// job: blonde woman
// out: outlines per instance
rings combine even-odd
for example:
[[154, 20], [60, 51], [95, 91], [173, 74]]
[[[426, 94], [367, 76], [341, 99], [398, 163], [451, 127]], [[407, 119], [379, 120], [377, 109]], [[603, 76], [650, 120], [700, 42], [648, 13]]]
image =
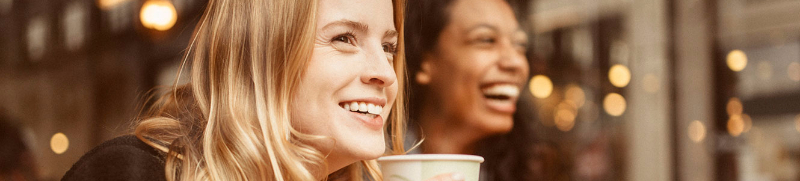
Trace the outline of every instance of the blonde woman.
[[191, 61], [191, 83], [176, 87], [160, 99], [149, 115], [135, 127], [135, 136], [124, 136], [107, 142], [83, 156], [64, 177], [63, 180], [361, 180], [367, 178], [381, 179], [381, 175], [374, 159], [385, 154], [403, 154], [403, 149], [387, 151], [386, 134], [392, 148], [403, 148], [404, 121], [403, 98], [404, 83], [403, 32], [403, 0], [210, 0], [203, 17], [198, 25], [186, 59]]

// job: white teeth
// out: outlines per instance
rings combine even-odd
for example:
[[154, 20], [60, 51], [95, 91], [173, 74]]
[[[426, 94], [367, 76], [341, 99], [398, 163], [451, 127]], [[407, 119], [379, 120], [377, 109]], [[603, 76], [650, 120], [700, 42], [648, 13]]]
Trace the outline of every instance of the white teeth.
[[361, 112], [366, 112], [368, 111], [368, 107], [367, 107], [366, 103], [362, 102], [357, 105], [359, 105], [358, 107], [358, 111]]
[[359, 107], [359, 104], [357, 102], [353, 102], [351, 103], [350, 104], [350, 109], [348, 110], [353, 111], [357, 111]]
[[375, 108], [375, 105], [371, 103], [368, 103], [367, 106], [367, 112], [369, 113], [373, 113]]
[[382, 113], [383, 109], [382, 110], [383, 107], [379, 105], [371, 104], [373, 103], [357, 102], [352, 102], [348, 103], [343, 103], [341, 107], [346, 110], [354, 112], [366, 113], [367, 115], [376, 116]]
[[368, 104], [369, 108], [368, 113], [373, 114], [380, 114], [382, 111], [382, 107], [380, 106], [375, 106], [377, 105]]
[[500, 84], [486, 88], [482, 90], [485, 95], [496, 96], [519, 97], [518, 96], [521, 90], [517, 86], [509, 84]]

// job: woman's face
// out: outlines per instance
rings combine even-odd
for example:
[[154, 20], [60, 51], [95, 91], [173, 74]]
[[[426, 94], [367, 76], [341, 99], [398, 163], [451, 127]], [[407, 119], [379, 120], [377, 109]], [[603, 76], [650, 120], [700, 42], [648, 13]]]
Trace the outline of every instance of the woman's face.
[[509, 131], [513, 125], [512, 115], [516, 110], [515, 104], [529, 72], [528, 65], [525, 55], [527, 36], [519, 27], [512, 10], [504, 0], [459, 0], [450, 5], [449, 23], [445, 26], [440, 35], [436, 49], [425, 55], [422, 64], [421, 71], [417, 73], [417, 83], [424, 85], [427, 102], [424, 106], [435, 106], [436, 114], [442, 115], [455, 126], [464, 126], [473, 128], [488, 134], [501, 133]]
[[398, 83], [393, 64], [393, 59], [398, 36], [394, 23], [392, 0], [319, 0], [316, 30], [313, 52], [291, 103], [293, 127], [304, 133], [331, 138], [314, 141], [310, 143], [325, 154], [328, 162], [353, 161], [376, 158], [385, 152], [384, 127], [398, 92]]

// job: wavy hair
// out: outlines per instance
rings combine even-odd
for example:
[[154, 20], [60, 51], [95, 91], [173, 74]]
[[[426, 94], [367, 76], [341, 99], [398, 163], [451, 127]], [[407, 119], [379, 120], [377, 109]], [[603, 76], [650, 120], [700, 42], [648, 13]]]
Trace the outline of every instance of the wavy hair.
[[[189, 84], [181, 85], [175, 84], [170, 91], [159, 98], [135, 128], [135, 135], [145, 143], [166, 153], [165, 172], [168, 180], [315, 180], [314, 170], [325, 170], [324, 153], [306, 143], [312, 139], [320, 139], [320, 136], [303, 134], [291, 126], [290, 102], [311, 55], [316, 31], [317, 0], [210, 0], [197, 26], [181, 67], [191, 65], [191, 78]], [[405, 132], [405, 65], [403, 45], [403, 30], [404, 0], [393, 0], [395, 25], [399, 33], [398, 42], [398, 51], [394, 64], [399, 86], [399, 92], [387, 124], [387, 133], [393, 149], [387, 150], [387, 154], [403, 154], [403, 136]], [[328, 180], [344, 179], [360, 181], [368, 176], [379, 180], [381, 176], [376, 160], [365, 160], [350, 165], [327, 176]]]

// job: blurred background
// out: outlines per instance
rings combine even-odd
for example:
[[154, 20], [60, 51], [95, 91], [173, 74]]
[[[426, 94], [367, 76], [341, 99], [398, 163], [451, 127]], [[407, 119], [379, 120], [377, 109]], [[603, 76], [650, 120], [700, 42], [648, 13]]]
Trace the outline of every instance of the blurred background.
[[[541, 158], [539, 168], [553, 180], [767, 180], [800, 180], [800, 12], [799, 0], [537, 0], [514, 2], [525, 18], [523, 24], [529, 32], [532, 41], [528, 57], [531, 65], [531, 79], [518, 111], [534, 125], [536, 152]], [[0, 0], [0, 158], [0, 179], [58, 180], [80, 156], [103, 141], [129, 132], [131, 125], [146, 103], [148, 92], [157, 86], [172, 84], [195, 25], [205, 5], [206, 0]]]

